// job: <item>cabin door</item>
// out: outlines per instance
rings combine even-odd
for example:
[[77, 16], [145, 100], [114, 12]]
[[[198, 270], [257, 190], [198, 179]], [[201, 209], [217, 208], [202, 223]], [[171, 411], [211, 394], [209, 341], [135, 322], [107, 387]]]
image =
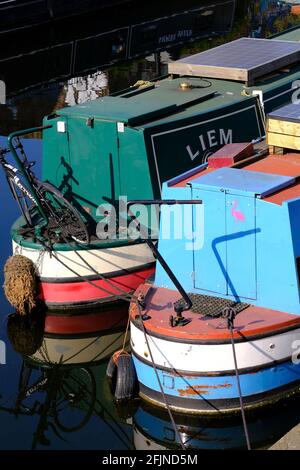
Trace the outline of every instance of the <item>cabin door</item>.
[[117, 130], [115, 122], [108, 122], [95, 119], [89, 126], [86, 119], [72, 118], [68, 121], [69, 135], [70, 161], [72, 172], [70, 180], [72, 187], [72, 191], [74, 196], [78, 201], [90, 214], [94, 220], [101, 219], [97, 210], [99, 205], [105, 203], [114, 205], [119, 196], [119, 167]]
[[255, 238], [256, 234], [255, 219], [255, 198], [229, 194], [224, 191], [200, 191], [204, 209], [204, 230], [203, 247], [194, 247], [194, 270], [195, 288], [218, 294], [251, 299], [256, 299], [256, 257]]
[[225, 198], [226, 226], [227, 276], [227, 294], [238, 298], [241, 297], [248, 299], [256, 299], [256, 237], [255, 198], [231, 194], [226, 194]]
[[[226, 260], [226, 241], [225, 232], [226, 228], [225, 221], [225, 193], [218, 191], [208, 191], [201, 191], [201, 198], [203, 201], [204, 214], [203, 227], [199, 226], [196, 220], [196, 208], [194, 208], [193, 216], [194, 220], [193, 222], [194, 230], [203, 230], [203, 244], [199, 246], [194, 245], [194, 271], [195, 287], [203, 290], [226, 295], [227, 291]], [[193, 198], [197, 197], [197, 189], [193, 193]]]

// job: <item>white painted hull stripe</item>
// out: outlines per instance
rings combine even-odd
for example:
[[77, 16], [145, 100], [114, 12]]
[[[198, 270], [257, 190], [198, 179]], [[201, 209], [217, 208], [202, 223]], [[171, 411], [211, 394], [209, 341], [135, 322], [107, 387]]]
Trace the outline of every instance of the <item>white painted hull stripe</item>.
[[[13, 241], [13, 250], [14, 254], [21, 254], [32, 260], [36, 266], [37, 271], [40, 277], [48, 279], [53, 278], [61, 279], [74, 277], [73, 270], [82, 276], [90, 276], [98, 273], [102, 275], [103, 273], [109, 277], [109, 274], [118, 271], [123, 271], [136, 269], [155, 261], [152, 253], [146, 243], [109, 248], [89, 250], [81, 250], [79, 253], [84, 261], [77, 256], [76, 251], [57, 251], [56, 256], [67, 266], [63, 266], [57, 259], [49, 254], [49, 252], [23, 247]], [[89, 264], [93, 269], [88, 266]]]
[[[177, 370], [202, 373], [217, 372], [234, 371], [234, 364], [231, 344], [193, 344], [168, 341], [148, 335], [147, 336], [154, 361], [156, 365]], [[281, 361], [287, 358], [293, 357], [297, 358], [297, 347], [300, 354], [300, 328], [298, 328], [287, 332], [251, 341], [240, 342], [235, 345], [239, 369], [244, 369], [253, 368], [266, 365], [275, 361]], [[150, 354], [145, 340], [144, 333], [131, 323], [131, 339], [133, 351], [144, 360], [149, 361]]]

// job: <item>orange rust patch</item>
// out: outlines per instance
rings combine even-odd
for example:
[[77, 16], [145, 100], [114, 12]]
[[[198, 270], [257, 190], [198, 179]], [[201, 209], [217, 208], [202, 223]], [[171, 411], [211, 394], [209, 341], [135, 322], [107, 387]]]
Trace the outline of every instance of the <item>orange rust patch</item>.
[[213, 385], [202, 385], [188, 386], [184, 389], [178, 389], [179, 395], [183, 397], [184, 396], [204, 395], [209, 393], [209, 389], [213, 389], [230, 388], [232, 385], [229, 383], [223, 383], [225, 384]]

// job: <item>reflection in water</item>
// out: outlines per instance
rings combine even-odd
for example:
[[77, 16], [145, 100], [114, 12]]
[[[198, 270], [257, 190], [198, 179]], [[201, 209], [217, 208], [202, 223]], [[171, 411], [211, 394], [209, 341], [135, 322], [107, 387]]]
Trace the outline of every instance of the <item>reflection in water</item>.
[[[202, 418], [174, 413], [174, 417], [182, 442], [186, 449], [199, 449], [203, 450], [218, 449], [246, 449], [245, 437], [240, 415], [234, 418], [221, 420]], [[133, 419], [133, 429], [134, 445], [137, 450], [150, 450], [181, 449], [179, 443], [166, 411], [141, 403], [136, 412]], [[286, 403], [277, 408], [273, 407], [252, 416], [248, 414], [247, 420], [250, 439], [252, 448], [267, 448], [299, 422], [300, 412], [295, 412], [297, 401], [293, 403]]]
[[108, 94], [108, 84], [107, 75], [103, 72], [96, 72], [96, 73], [89, 75], [85, 77], [81, 77], [70, 79], [64, 87], [66, 91], [65, 98], [65, 104], [71, 106], [87, 102]]
[[[9, 427], [15, 430], [21, 422], [20, 432], [27, 428], [25, 448], [41, 449], [48, 445], [51, 449], [85, 448], [105, 448], [149, 450], [180, 449], [180, 445], [166, 411], [149, 405], [140, 400], [118, 406], [114, 403], [105, 374], [107, 359], [113, 352], [120, 348], [124, 337], [124, 331], [111, 331], [97, 334], [64, 337], [45, 333], [43, 315], [37, 310], [30, 320], [14, 314], [9, 316], [7, 326], [8, 336], [15, 350], [21, 355], [16, 374], [15, 393], [3, 394], [3, 384], [0, 385], [0, 421], [5, 416], [10, 416]], [[211, 419], [195, 416], [173, 413], [179, 434], [186, 449], [245, 449], [245, 440], [240, 414], [230, 418]], [[248, 414], [247, 419], [252, 448], [266, 448], [299, 422], [300, 414], [297, 400], [290, 400], [275, 408], [264, 409], [257, 414]], [[22, 448], [21, 440], [13, 443], [13, 448]], [[103, 437], [100, 443], [90, 437], [96, 435]], [[108, 435], [103, 435], [105, 429]]]
[[[180, 18], [173, 23], [164, 19], [164, 23], [150, 22], [135, 29], [136, 39], [135, 50], [124, 53], [118, 29], [124, 34], [124, 25], [129, 23], [138, 24], [144, 16], [146, 19], [162, 17], [168, 13], [167, 5], [162, 5], [156, 10], [153, 5], [138, 4], [128, 17], [127, 6], [123, 13], [103, 19], [103, 15], [90, 17], [87, 22], [80, 20], [80, 26], [73, 22], [56, 26], [53, 30], [42, 30], [6, 40], [7, 46], [0, 51], [0, 78], [7, 82], [8, 91], [18, 92], [17, 96], [9, 97], [7, 106], [0, 106], [0, 135], [6, 135], [13, 130], [40, 125], [44, 116], [48, 115], [65, 106], [79, 103], [126, 88], [140, 80], [150, 80], [155, 78], [158, 72], [151, 53], [158, 48], [162, 53], [162, 61], [161, 74], [166, 73], [166, 62], [210, 48], [242, 36], [266, 36], [290, 27], [299, 22], [298, 17], [290, 14], [290, 7], [279, 7], [277, 1], [252, 1], [242, 0], [237, 2], [237, 8], [232, 31], [223, 35], [205, 34], [206, 39], [194, 40], [204, 35], [196, 13], [190, 18], [191, 26]], [[217, 14], [218, 22], [211, 27], [213, 31], [227, 31], [231, 29], [230, 21], [232, 10], [231, 5], [225, 15]], [[178, 44], [177, 34], [186, 33], [192, 29], [192, 37], [182, 37], [182, 44], [174, 47], [174, 43], [166, 41], [167, 37], [174, 38]], [[182, 3], [172, 2], [172, 13], [179, 13], [182, 8]], [[128, 61], [120, 65], [107, 69], [107, 65], [126, 60]], [[166, 30], [166, 25], [170, 30], [165, 39], [161, 32]], [[102, 35], [106, 28], [111, 28], [112, 34]], [[198, 6], [191, 2], [184, 7], [191, 8]], [[133, 60], [133, 57], [145, 55], [149, 57]], [[37, 85], [32, 91], [19, 91]], [[40, 38], [38, 52], [36, 44], [36, 37]], [[70, 73], [70, 67], [78, 67]], [[164, 53], [167, 48], [169, 53]], [[99, 72], [100, 67], [104, 72]]]
[[7, 328], [7, 336], [12, 345], [14, 350], [19, 354], [29, 356], [33, 354], [41, 347], [43, 342], [44, 322], [44, 317], [43, 313], [39, 312], [35, 309], [33, 309], [30, 315], [20, 315], [16, 313], [8, 315]]
[[[108, 427], [115, 437], [117, 448], [131, 449], [130, 429], [117, 414], [109, 389], [108, 383], [104, 379], [107, 358], [122, 345], [124, 338], [124, 331], [111, 331], [98, 334], [62, 337], [44, 334], [44, 319], [41, 312], [36, 311], [31, 317], [24, 318], [16, 314], [9, 315], [7, 327], [8, 337], [15, 351], [23, 355], [19, 375], [16, 396], [8, 405], [6, 397], [2, 397], [0, 404], [0, 414], [7, 413], [19, 418], [26, 418], [35, 421], [30, 438], [31, 442], [27, 444], [32, 450], [45, 446], [58, 447], [54, 441], [60, 441], [59, 448], [68, 448], [67, 442], [72, 440], [71, 434], [81, 432], [86, 426]], [[85, 443], [81, 442], [81, 448], [85, 448]], [[19, 443], [15, 443], [15, 447], [19, 448]]]

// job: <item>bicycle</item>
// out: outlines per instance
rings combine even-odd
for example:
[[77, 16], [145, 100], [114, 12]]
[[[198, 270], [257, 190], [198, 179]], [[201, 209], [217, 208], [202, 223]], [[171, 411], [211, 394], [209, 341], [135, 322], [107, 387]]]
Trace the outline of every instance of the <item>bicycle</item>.
[[[82, 244], [89, 244], [90, 239], [88, 229], [86, 224], [78, 210], [70, 203], [58, 189], [49, 182], [43, 182], [38, 179], [32, 170], [36, 162], [29, 162], [19, 137], [28, 133], [39, 131], [53, 126], [43, 126], [45, 127], [32, 128], [25, 132], [22, 131], [13, 133], [8, 137], [9, 148], [0, 148], [0, 163], [4, 170], [8, 184], [13, 196], [17, 203], [25, 221], [26, 227], [20, 230], [20, 234], [27, 235], [34, 233], [35, 238], [43, 237], [51, 242], [66, 242], [71, 239], [76, 242]], [[13, 166], [6, 161], [5, 155], [11, 153], [18, 167]], [[16, 139], [16, 146], [14, 143]]]

